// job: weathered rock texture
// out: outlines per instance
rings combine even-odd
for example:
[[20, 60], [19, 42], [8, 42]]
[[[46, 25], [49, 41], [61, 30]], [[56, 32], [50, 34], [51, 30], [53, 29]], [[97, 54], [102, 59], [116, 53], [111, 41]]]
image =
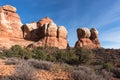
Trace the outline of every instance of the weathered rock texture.
[[0, 37], [11, 37], [22, 38], [22, 34], [21, 29], [22, 24], [19, 16], [16, 12], [16, 8], [12, 6], [8, 5], [4, 5], [6, 6], [0, 7]]
[[53, 47], [57, 47], [61, 49], [66, 49], [68, 45], [67, 38], [67, 31], [65, 27], [63, 26], [56, 27], [58, 26], [52, 21], [54, 20], [52, 20], [48, 17], [45, 18], [37, 22], [32, 23], [23, 25], [22, 27], [23, 33], [23, 37], [27, 40], [35, 41], [34, 43], [29, 45], [29, 47], [35, 47], [42, 46]]
[[57, 25], [48, 17], [44, 18], [37, 22], [35, 22], [28, 24], [23, 25], [21, 22], [20, 18], [18, 14], [16, 12], [17, 9], [15, 7], [8, 5], [4, 5], [6, 6], [1, 6], [0, 9], [0, 49], [5, 48], [9, 48], [14, 45], [29, 46], [27, 45], [34, 47], [40, 46], [57, 47], [61, 49], [63, 49], [67, 48], [68, 43], [67, 40], [67, 31], [64, 26], [57, 27]]
[[16, 12], [16, 8], [12, 6], [8, 5], [4, 5], [6, 6], [1, 6], [0, 9], [0, 49], [6, 48], [10, 48], [11, 46], [19, 44], [17, 45], [26, 45], [26, 42], [28, 44], [27, 40], [25, 43], [25, 41], [22, 37], [22, 33], [21, 28], [22, 24], [19, 16]]
[[90, 30], [87, 28], [78, 28], [77, 31], [78, 40], [75, 45], [75, 47], [84, 47], [89, 49], [100, 48], [100, 43], [98, 37], [98, 32], [95, 28], [91, 28]]

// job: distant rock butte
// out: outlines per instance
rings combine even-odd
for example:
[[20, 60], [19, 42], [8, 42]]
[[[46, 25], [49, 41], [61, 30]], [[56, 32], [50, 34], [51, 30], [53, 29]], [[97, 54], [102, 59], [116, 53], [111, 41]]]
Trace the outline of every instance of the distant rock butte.
[[84, 47], [90, 49], [100, 48], [101, 47], [100, 44], [98, 37], [98, 32], [95, 28], [91, 28], [90, 30], [87, 28], [78, 28], [77, 31], [78, 40], [75, 45], [75, 48], [80, 47]]

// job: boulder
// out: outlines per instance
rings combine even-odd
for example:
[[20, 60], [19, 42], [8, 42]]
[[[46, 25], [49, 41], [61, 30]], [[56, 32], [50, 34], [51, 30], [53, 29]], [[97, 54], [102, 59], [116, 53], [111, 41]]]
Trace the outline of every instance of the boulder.
[[3, 9], [7, 11], [16, 12], [18, 10], [16, 8], [10, 5], [7, 5], [3, 6]]
[[77, 35], [79, 40], [82, 38], [89, 38], [91, 34], [90, 30], [87, 28], [78, 28], [77, 31]]
[[90, 30], [91, 34], [90, 39], [93, 40], [97, 38], [98, 38], [98, 32], [95, 28], [91, 28]]

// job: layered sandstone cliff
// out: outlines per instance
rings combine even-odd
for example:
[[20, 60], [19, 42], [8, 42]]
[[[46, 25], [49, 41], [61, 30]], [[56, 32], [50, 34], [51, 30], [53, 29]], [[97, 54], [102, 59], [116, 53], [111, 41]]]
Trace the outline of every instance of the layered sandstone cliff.
[[100, 43], [98, 37], [98, 32], [95, 28], [91, 28], [90, 30], [87, 28], [78, 28], [77, 31], [78, 40], [75, 45], [75, 47], [84, 47], [90, 49], [100, 48]]
[[60, 49], [66, 49], [68, 45], [67, 38], [67, 31], [65, 27], [64, 26], [60, 26], [58, 27], [53, 21], [53, 20], [48, 17], [47, 17], [45, 18], [44, 18], [41, 20], [37, 22], [32, 23], [23, 25], [22, 27], [23, 33], [23, 37], [27, 40], [36, 41], [32, 44], [28, 46], [33, 47], [44, 46], [51, 47], [56, 47]]
[[68, 44], [67, 39], [67, 30], [62, 26], [58, 27], [53, 21], [53, 20], [48, 17], [42, 19], [37, 22], [35, 22], [28, 24], [23, 25], [21, 22], [20, 18], [18, 14], [16, 12], [17, 9], [14, 7], [10, 5], [4, 5], [6, 6], [1, 6], [0, 9], [0, 49], [3, 48], [9, 48], [14, 45], [28, 46], [35, 47], [41, 46], [56, 47], [62, 49], [68, 48], [67, 47]]
[[4, 5], [6, 6], [0, 6], [0, 50], [6, 48], [8, 49], [9, 48], [14, 45], [25, 45], [29, 43], [27, 41], [26, 43], [22, 37], [22, 33], [21, 28], [22, 24], [19, 16], [16, 12], [18, 10], [14, 7], [9, 5]]
[[11, 37], [22, 38], [22, 34], [21, 29], [22, 24], [19, 16], [16, 12], [16, 8], [12, 6], [8, 5], [7, 5], [0, 7], [0, 37], [5, 37], [3, 38], [7, 37]]

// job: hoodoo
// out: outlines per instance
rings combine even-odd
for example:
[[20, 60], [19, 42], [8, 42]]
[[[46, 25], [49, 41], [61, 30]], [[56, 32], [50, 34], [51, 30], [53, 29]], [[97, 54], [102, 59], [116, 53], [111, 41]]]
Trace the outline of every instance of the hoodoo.
[[90, 30], [87, 28], [78, 28], [77, 31], [78, 40], [75, 45], [75, 47], [84, 47], [89, 49], [100, 48], [100, 43], [98, 37], [98, 32], [95, 28], [91, 28]]

